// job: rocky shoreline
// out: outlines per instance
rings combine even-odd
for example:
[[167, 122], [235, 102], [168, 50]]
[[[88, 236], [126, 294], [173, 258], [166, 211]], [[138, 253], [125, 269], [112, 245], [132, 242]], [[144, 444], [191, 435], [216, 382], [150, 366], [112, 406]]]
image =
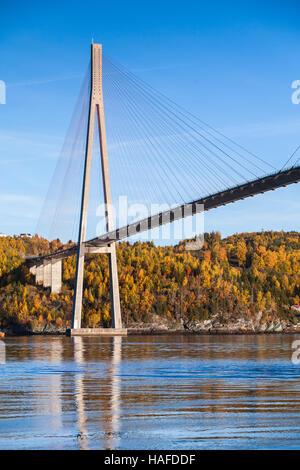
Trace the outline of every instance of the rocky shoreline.
[[136, 327], [132, 328], [128, 328], [128, 335], [174, 335], [178, 334], [185, 335], [258, 335], [281, 334], [300, 334], [300, 326], [292, 326], [288, 327], [283, 330], [279, 329], [265, 330], [241, 329], [235, 328], [231, 329], [227, 328], [215, 328], [207, 330], [208, 329], [199, 329], [195, 330], [191, 329], [178, 329], [172, 328], [168, 329], [158, 328], [154, 326], [153, 327], [149, 326], [149, 327], [140, 328]]
[[[171, 335], [180, 334], [189, 335], [187, 334], [212, 335], [233, 335], [274, 334], [293, 334], [300, 333], [300, 323], [296, 325], [291, 324], [284, 320], [280, 319], [268, 321], [262, 321], [262, 315], [259, 315], [255, 318], [248, 319], [240, 318], [233, 320], [227, 318], [216, 316], [212, 319], [200, 321], [176, 321], [153, 315], [150, 323], [131, 323], [127, 325], [128, 335], [159, 335], [166, 334]], [[60, 327], [46, 323], [32, 329], [30, 327], [18, 325], [3, 331], [8, 336], [41, 335], [64, 335], [66, 331], [66, 327]]]
[[139, 334], [178, 334], [225, 335], [242, 335], [265, 334], [291, 334], [300, 333], [300, 324], [296, 325], [291, 325], [283, 320], [261, 323], [239, 319], [237, 322], [222, 323], [216, 320], [207, 320], [200, 322], [191, 322], [183, 323], [180, 325], [173, 325], [161, 323], [141, 324], [128, 327], [128, 334], [132, 335]]

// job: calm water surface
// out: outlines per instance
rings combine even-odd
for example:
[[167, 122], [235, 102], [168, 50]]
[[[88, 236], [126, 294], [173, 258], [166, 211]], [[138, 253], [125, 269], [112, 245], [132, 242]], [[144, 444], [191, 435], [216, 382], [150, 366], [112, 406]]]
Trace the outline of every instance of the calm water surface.
[[300, 449], [300, 367], [291, 362], [291, 344], [298, 336], [270, 335], [266, 336], [141, 336], [105, 338], [26, 337], [5, 339], [6, 349], [6, 362], [0, 365], [0, 449], [244, 449]]

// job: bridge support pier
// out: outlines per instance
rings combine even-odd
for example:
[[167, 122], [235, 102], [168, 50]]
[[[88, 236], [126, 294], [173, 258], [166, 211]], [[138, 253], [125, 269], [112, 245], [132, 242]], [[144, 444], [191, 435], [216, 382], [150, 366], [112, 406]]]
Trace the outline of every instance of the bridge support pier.
[[31, 274], [35, 276], [36, 277], [37, 266], [36, 265], [32, 265], [34, 266], [31, 266], [29, 270]]
[[37, 285], [41, 284], [45, 287], [51, 287], [51, 293], [61, 293], [62, 277], [62, 259], [54, 259], [50, 260], [46, 259], [40, 264], [31, 266], [29, 272], [35, 276], [35, 281]]
[[[120, 306], [119, 291], [119, 287], [117, 267], [116, 250], [115, 243], [113, 243], [107, 247], [86, 247], [82, 246], [81, 256], [78, 256], [75, 282], [75, 286], [73, 306], [73, 310], [72, 327], [69, 331], [68, 335], [74, 335], [75, 330], [79, 332], [75, 334], [111, 334], [122, 335], [127, 334], [127, 330], [122, 327], [121, 311]], [[95, 328], [95, 333], [90, 333], [91, 328], [86, 329], [81, 327], [82, 300], [83, 294], [84, 258], [85, 254], [92, 254], [90, 253], [107, 254], [109, 258], [110, 286], [111, 311], [112, 327], [107, 332], [103, 333], [104, 328]]]
[[40, 264], [36, 266], [36, 280], [35, 278], [36, 284], [43, 284], [44, 282], [44, 265], [42, 264]]
[[120, 304], [118, 275], [117, 266], [116, 252], [115, 243], [110, 246], [111, 250], [109, 254], [108, 253], [109, 259], [110, 285], [111, 310], [112, 324], [112, 328], [122, 329], [122, 324]]
[[80, 329], [81, 327], [82, 300], [83, 294], [83, 287], [84, 265], [84, 247], [79, 246], [78, 250], [77, 259], [76, 269], [75, 284], [73, 304], [72, 321], [72, 329]]
[[61, 292], [62, 278], [62, 260], [60, 259], [53, 259], [51, 263], [51, 292], [57, 294]]
[[49, 260], [45, 259], [43, 262], [44, 275], [43, 284], [44, 287], [50, 287], [51, 285], [52, 269], [52, 265], [51, 260]]
[[[122, 328], [121, 311], [120, 306], [116, 251], [115, 242], [111, 243], [107, 248], [98, 248], [94, 249], [85, 245], [87, 218], [90, 179], [93, 145], [95, 121], [95, 116], [97, 113], [100, 146], [104, 201], [106, 208], [106, 227], [108, 232], [114, 229], [113, 225], [112, 206], [110, 184], [104, 112], [102, 82], [102, 46], [99, 44], [92, 44], [91, 51], [91, 85], [89, 111], [89, 116], [86, 145], [84, 173], [83, 180], [81, 207], [78, 243], [76, 272], [73, 305], [71, 334], [91, 334], [89, 329], [81, 329], [81, 322], [82, 301], [83, 293], [84, 259], [85, 253], [107, 253], [109, 257], [111, 310], [112, 328], [105, 334], [127, 334], [127, 330]], [[95, 334], [103, 334], [103, 329], [95, 329]]]

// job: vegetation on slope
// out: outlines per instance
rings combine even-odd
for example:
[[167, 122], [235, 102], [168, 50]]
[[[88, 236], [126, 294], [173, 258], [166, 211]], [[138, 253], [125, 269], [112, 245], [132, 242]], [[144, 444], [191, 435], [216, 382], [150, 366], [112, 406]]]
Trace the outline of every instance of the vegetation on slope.
[[[283, 318], [291, 322], [296, 321], [289, 305], [300, 302], [300, 234], [296, 232], [264, 232], [238, 234], [222, 239], [219, 233], [206, 234], [203, 250], [187, 251], [183, 242], [176, 246], [156, 247], [152, 242], [120, 243], [117, 248], [121, 305], [124, 324], [128, 326], [140, 322], [150, 322], [153, 314], [178, 322], [200, 321], [212, 318], [217, 314], [225, 317], [223, 321], [254, 317], [260, 312], [263, 319], [270, 320]], [[37, 286], [24, 261], [25, 256], [57, 250], [63, 246], [58, 239], [51, 242], [37, 236], [32, 238], [4, 237], [0, 239], [0, 328], [20, 326], [33, 329], [48, 324], [65, 327], [70, 325], [75, 269], [75, 258], [71, 257], [63, 261], [63, 286], [61, 295], [50, 294], [50, 289]], [[108, 259], [103, 255], [89, 255], [86, 262], [84, 284], [83, 315], [83, 327], [110, 326], [109, 278]]]

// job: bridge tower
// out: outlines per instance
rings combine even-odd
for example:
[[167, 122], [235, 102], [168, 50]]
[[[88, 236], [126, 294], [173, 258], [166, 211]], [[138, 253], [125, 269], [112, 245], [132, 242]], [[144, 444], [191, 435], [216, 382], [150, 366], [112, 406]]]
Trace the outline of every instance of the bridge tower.
[[99, 134], [104, 200], [106, 208], [106, 224], [107, 232], [114, 231], [113, 222], [112, 209], [107, 147], [105, 125], [102, 82], [102, 44], [91, 44], [91, 80], [89, 110], [84, 169], [81, 205], [77, 254], [76, 272], [73, 305], [71, 334], [99, 333], [99, 329], [81, 329], [84, 262], [85, 254], [90, 252], [97, 253], [107, 253], [109, 260], [111, 307], [112, 329], [101, 329], [100, 333], [107, 334], [126, 334], [126, 330], [122, 329], [121, 311], [120, 306], [116, 251], [115, 242], [111, 243], [106, 248], [96, 247], [92, 250], [85, 246], [89, 192], [91, 167], [95, 124], [95, 119], [97, 116]]

